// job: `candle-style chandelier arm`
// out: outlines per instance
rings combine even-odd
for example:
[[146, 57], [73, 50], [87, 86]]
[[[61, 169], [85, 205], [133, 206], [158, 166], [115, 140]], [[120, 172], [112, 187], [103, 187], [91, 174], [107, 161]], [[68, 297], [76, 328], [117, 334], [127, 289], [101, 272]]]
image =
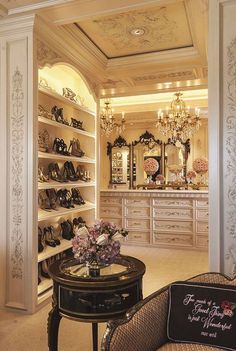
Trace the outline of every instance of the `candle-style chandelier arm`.
[[101, 111], [100, 114], [100, 127], [103, 133], [107, 136], [111, 134], [114, 129], [116, 129], [117, 133], [119, 134], [123, 132], [125, 128], [125, 114], [123, 111], [122, 114], [121, 122], [117, 123], [115, 118], [114, 115], [114, 111], [111, 106], [111, 103], [109, 99], [104, 100], [104, 106]]

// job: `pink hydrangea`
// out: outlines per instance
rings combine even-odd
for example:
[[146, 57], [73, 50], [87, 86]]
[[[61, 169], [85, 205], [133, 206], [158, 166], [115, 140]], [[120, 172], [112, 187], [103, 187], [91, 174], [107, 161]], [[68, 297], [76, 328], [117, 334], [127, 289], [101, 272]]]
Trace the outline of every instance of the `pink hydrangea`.
[[152, 175], [156, 173], [157, 172], [159, 168], [159, 164], [158, 161], [153, 158], [149, 158], [144, 161], [144, 170], [148, 175]]
[[198, 173], [206, 173], [208, 170], [208, 160], [206, 158], [202, 157], [200, 158], [198, 158], [193, 161], [193, 169]]
[[191, 179], [196, 177], [196, 172], [193, 170], [189, 170], [187, 173], [187, 177]]

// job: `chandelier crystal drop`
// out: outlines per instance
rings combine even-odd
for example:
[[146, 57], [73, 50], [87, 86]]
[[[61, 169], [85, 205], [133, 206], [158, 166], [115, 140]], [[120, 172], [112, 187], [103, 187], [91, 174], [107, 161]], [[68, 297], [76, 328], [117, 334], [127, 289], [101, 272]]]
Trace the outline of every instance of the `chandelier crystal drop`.
[[109, 136], [115, 129], [118, 134], [121, 134], [125, 129], [125, 114], [123, 111], [122, 114], [121, 122], [117, 123], [114, 116], [114, 111], [112, 107], [111, 108], [111, 103], [109, 99], [108, 99], [104, 101], [105, 106], [103, 108], [100, 114], [100, 127], [103, 132], [106, 136]]
[[190, 115], [190, 107], [186, 108], [185, 102], [181, 99], [182, 93], [179, 92], [175, 93], [176, 98], [171, 102], [170, 108], [167, 106], [165, 114], [161, 109], [157, 113], [157, 121], [156, 126], [159, 131], [164, 135], [168, 137], [174, 144], [178, 140], [184, 142], [186, 142], [194, 133], [198, 131], [201, 124], [200, 117], [200, 109], [195, 108], [195, 115]]

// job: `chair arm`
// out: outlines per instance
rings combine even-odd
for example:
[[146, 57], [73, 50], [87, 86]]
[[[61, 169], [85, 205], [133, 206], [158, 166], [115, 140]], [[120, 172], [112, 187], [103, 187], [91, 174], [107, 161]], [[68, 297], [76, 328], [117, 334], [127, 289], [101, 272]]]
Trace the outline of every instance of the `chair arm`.
[[137, 304], [127, 312], [125, 318], [121, 320], [113, 321], [109, 322], [102, 341], [102, 351], [152, 351], [156, 349], [166, 342], [167, 338], [166, 333], [166, 329], [168, 306], [168, 287], [164, 287], [164, 288], [154, 293]]

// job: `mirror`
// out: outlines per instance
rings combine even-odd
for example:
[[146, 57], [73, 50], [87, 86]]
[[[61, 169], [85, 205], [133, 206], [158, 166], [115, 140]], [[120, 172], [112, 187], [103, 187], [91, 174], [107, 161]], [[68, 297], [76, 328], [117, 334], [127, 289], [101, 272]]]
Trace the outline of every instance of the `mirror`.
[[165, 158], [164, 156], [165, 173], [166, 183], [176, 181], [185, 181], [186, 179], [186, 170], [188, 155], [190, 151], [190, 140], [188, 140], [184, 143], [178, 141], [174, 143], [169, 140], [168, 143], [165, 144], [164, 148], [164, 152]]
[[114, 184], [117, 185], [121, 185], [125, 186], [130, 187], [130, 144], [127, 144], [126, 140], [120, 136], [114, 141], [112, 145], [109, 141], [107, 144], [107, 155], [109, 156], [110, 160], [110, 185]]
[[[150, 181], [155, 179], [157, 175], [162, 173], [162, 143], [160, 140], [156, 140], [152, 134], [147, 131], [140, 136], [139, 140], [132, 143], [133, 149], [132, 147], [133, 172], [132, 177], [133, 175], [132, 183], [133, 187], [140, 184], [144, 184], [147, 181], [148, 177]], [[152, 174], [147, 174], [144, 169], [144, 162], [148, 159], [154, 159], [158, 165], [158, 169]]]

